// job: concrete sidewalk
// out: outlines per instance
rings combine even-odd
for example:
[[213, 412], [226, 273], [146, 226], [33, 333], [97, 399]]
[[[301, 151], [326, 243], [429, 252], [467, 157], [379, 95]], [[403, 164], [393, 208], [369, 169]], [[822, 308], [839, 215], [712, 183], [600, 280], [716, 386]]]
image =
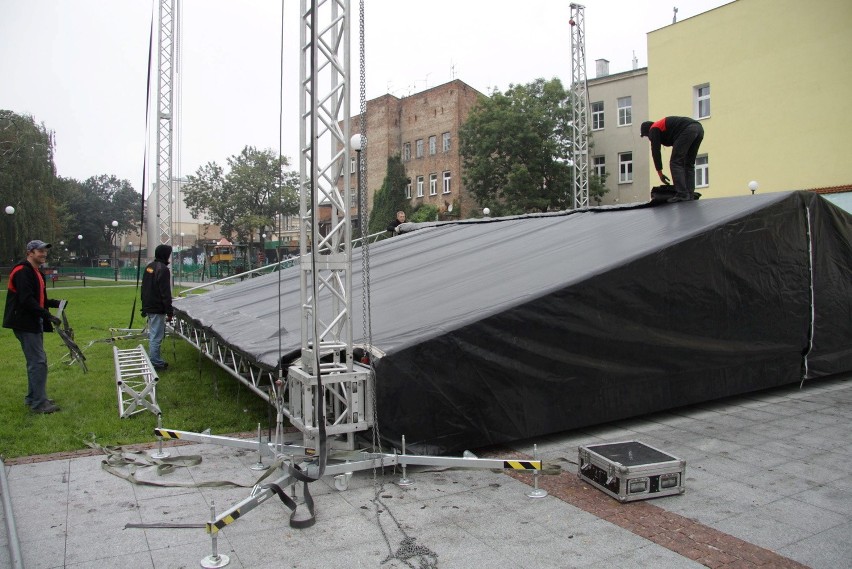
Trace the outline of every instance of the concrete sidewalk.
[[[355, 473], [346, 491], [337, 491], [329, 477], [310, 485], [316, 504], [317, 524], [301, 531], [289, 528], [289, 510], [274, 497], [218, 532], [218, 553], [230, 556], [229, 568], [390, 568], [432, 566], [450, 569], [503, 567], [572, 568], [811, 567], [815, 569], [852, 568], [852, 380], [847, 376], [771, 390], [514, 444], [510, 451], [532, 456], [534, 442], [540, 457], [563, 468], [563, 474], [539, 477], [549, 495], [541, 499], [527, 498], [533, 476], [484, 470], [408, 469], [414, 485], [402, 489], [392, 471], [374, 481], [371, 472]], [[211, 552], [211, 539], [203, 529], [125, 529], [126, 523], [202, 524], [209, 520], [212, 502], [220, 512], [249, 495], [247, 488], [156, 487], [135, 485], [102, 470], [100, 455], [32, 462], [33, 458], [9, 461], [6, 466], [24, 564], [29, 569], [57, 567], [119, 569], [197, 567]], [[623, 505], [576, 479], [577, 445], [637, 439], [687, 461], [685, 494]], [[249, 468], [258, 461], [254, 452], [212, 445], [167, 446], [172, 455], [201, 455], [203, 462], [158, 478], [152, 468], [138, 468], [137, 478], [170, 484], [228, 480], [251, 486], [260, 474]], [[407, 536], [415, 539], [421, 555], [402, 560], [388, 558]], [[5, 531], [0, 542], [0, 567], [11, 567]]]

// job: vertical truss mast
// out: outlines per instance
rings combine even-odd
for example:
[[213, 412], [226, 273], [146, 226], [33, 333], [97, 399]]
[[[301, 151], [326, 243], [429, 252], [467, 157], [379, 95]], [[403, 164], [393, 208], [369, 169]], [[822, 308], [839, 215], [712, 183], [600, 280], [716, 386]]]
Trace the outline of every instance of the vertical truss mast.
[[161, 0], [159, 4], [159, 23], [158, 94], [156, 168], [156, 220], [152, 222], [148, 215], [148, 256], [153, 257], [154, 247], [158, 244], [170, 244], [172, 233], [171, 221], [172, 213], [172, 191], [173, 121], [173, 65], [175, 49], [175, 0]]
[[[354, 433], [372, 427], [372, 409], [369, 404], [372, 386], [370, 369], [353, 361], [352, 284], [352, 225], [350, 203], [349, 141], [350, 83], [350, 0], [301, 0], [300, 120], [300, 167], [301, 265], [302, 347], [300, 360], [288, 371], [290, 421], [303, 433], [306, 445], [317, 445], [321, 426], [339, 447], [354, 449]], [[341, 191], [336, 183], [345, 176]]]
[[585, 46], [584, 6], [572, 2], [570, 6], [571, 12], [570, 26], [571, 30], [572, 82], [571, 86], [572, 98], [572, 155], [574, 178], [572, 190], [572, 208], [577, 209], [589, 206], [588, 121], [588, 103]]

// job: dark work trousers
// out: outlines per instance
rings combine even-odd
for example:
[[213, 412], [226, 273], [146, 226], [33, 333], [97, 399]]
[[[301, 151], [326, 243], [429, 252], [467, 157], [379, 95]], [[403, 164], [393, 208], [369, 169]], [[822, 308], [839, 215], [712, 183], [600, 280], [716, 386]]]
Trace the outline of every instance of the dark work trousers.
[[14, 330], [14, 334], [18, 338], [25, 356], [28, 376], [28, 389], [25, 401], [31, 408], [36, 409], [48, 400], [46, 389], [48, 371], [46, 354], [43, 345], [43, 333], [37, 333]]
[[704, 129], [700, 124], [696, 123], [688, 126], [673, 142], [670, 163], [672, 179], [677, 195], [693, 197], [695, 186], [695, 163], [699, 148], [704, 136]]

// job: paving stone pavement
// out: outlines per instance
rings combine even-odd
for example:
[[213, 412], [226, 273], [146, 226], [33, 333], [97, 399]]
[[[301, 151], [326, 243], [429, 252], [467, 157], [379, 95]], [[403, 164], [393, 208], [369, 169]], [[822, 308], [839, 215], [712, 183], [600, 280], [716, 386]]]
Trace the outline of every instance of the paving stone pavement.
[[[539, 476], [538, 484], [549, 496], [529, 499], [533, 476], [528, 473], [419, 467], [407, 470], [413, 486], [397, 486], [400, 474], [388, 471], [374, 479], [372, 471], [356, 472], [343, 492], [338, 490], [330, 476], [310, 485], [316, 508], [316, 525], [300, 530], [288, 526], [290, 512], [278, 498], [269, 499], [218, 532], [216, 548], [236, 568], [391, 568], [431, 566], [450, 569], [511, 566], [525, 568], [712, 568], [803, 567], [835, 569], [852, 567], [852, 380], [846, 375], [746, 395], [512, 444], [511, 448], [479, 450], [480, 455], [531, 457], [535, 451], [546, 463], [560, 465], [562, 473]], [[211, 537], [202, 528], [126, 528], [126, 524], [203, 524], [210, 519], [211, 504], [220, 512], [245, 499], [260, 473], [249, 468], [257, 462], [256, 452], [211, 444], [166, 445], [172, 457], [201, 456], [201, 462], [159, 477], [152, 467], [137, 467], [136, 478], [167, 486], [135, 485], [102, 469], [104, 455], [91, 452], [6, 461], [6, 472], [24, 567], [31, 569], [51, 568], [146, 569], [197, 567], [212, 553]], [[619, 503], [576, 478], [577, 446], [637, 439], [687, 461], [685, 494], [626, 504]], [[405, 560], [391, 558], [406, 537], [414, 537], [423, 555]], [[13, 566], [5, 530], [0, 537], [0, 568]], [[196, 487], [200, 483], [224, 479], [247, 487]]]

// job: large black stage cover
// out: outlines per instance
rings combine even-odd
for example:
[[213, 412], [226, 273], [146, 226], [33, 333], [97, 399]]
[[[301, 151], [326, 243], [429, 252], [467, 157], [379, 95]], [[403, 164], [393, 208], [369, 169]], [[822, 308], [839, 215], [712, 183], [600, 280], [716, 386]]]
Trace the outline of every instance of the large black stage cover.
[[[811, 192], [787, 192], [671, 204], [591, 208], [575, 212], [404, 226], [405, 233], [369, 247], [372, 342], [384, 355], [376, 361], [377, 409], [382, 435], [433, 453], [453, 452], [542, 435], [801, 381], [852, 371], [852, 216]], [[300, 351], [299, 270], [293, 268], [174, 303], [179, 317], [194, 321], [265, 368], [288, 364]], [[353, 267], [355, 341], [362, 342], [361, 257], [356, 251]]]

